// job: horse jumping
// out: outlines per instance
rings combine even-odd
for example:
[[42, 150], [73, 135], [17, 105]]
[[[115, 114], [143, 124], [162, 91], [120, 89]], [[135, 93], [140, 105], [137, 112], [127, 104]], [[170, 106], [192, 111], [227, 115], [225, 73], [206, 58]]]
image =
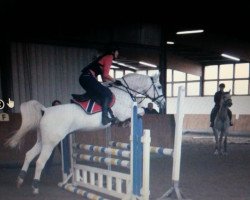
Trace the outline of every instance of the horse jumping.
[[[102, 117], [101, 112], [90, 115], [86, 114], [77, 104], [65, 104], [46, 108], [37, 101], [33, 100], [22, 103], [20, 108], [22, 117], [22, 123], [20, 129], [5, 143], [12, 148], [16, 147], [24, 137], [29, 130], [37, 130], [37, 142], [26, 154], [25, 160], [17, 180], [17, 187], [21, 186], [23, 182], [30, 163], [38, 154], [39, 156], [36, 162], [36, 168], [32, 186], [34, 195], [39, 193], [39, 183], [41, 174], [43, 169], [55, 146], [68, 134], [74, 131], [80, 130], [85, 131], [92, 131], [105, 128], [111, 125], [110, 123], [104, 126], [101, 121]], [[138, 94], [143, 95], [159, 105], [162, 108], [165, 104], [165, 99], [162, 92], [162, 88], [159, 79], [159, 75], [155, 75], [154, 77], [138, 74], [129, 74], [121, 78], [122, 86], [113, 86], [110, 88], [116, 99], [115, 103], [112, 108], [114, 114], [121, 122], [131, 117], [131, 110], [133, 106], [133, 102]], [[138, 107], [138, 115], [143, 115], [145, 109]]]

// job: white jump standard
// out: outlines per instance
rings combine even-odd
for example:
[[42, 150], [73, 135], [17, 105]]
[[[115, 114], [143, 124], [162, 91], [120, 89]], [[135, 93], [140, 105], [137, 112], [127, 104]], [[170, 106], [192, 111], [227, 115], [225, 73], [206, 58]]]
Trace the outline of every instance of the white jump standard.
[[158, 198], [161, 200], [165, 199], [173, 194], [175, 194], [178, 200], [184, 199], [184, 198], [179, 188], [180, 171], [181, 157], [182, 136], [183, 115], [183, 101], [185, 94], [185, 88], [182, 86], [180, 86], [178, 90], [177, 108], [176, 121], [175, 133], [173, 157], [172, 177], [172, 187], [163, 194], [162, 197]]

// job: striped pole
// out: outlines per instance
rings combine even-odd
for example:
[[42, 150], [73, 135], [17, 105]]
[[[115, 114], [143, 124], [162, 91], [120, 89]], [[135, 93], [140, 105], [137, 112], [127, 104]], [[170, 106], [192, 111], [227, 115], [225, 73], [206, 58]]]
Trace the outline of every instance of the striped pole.
[[73, 157], [76, 159], [89, 161], [94, 162], [100, 163], [108, 165], [110, 164], [112, 165], [119, 166], [123, 167], [130, 168], [130, 161], [126, 160], [117, 159], [113, 158], [109, 158], [97, 156], [93, 156], [84, 154], [73, 154]]
[[120, 142], [110, 141], [109, 144], [109, 146], [123, 149], [130, 150], [130, 148], [131, 148], [129, 143], [124, 143]]
[[[150, 153], [158, 154], [162, 155], [166, 155], [171, 156], [173, 155], [173, 149], [167, 148], [157, 147], [151, 146], [150, 149]], [[130, 144], [128, 143], [124, 143], [120, 142], [110, 141], [109, 144], [112, 147], [120, 148], [123, 149], [130, 150]]]
[[109, 148], [105, 147], [92, 145], [82, 144], [74, 144], [74, 147], [78, 149], [84, 150], [92, 152], [97, 152], [111, 155], [124, 157], [126, 158], [130, 158], [130, 151], [118, 149]]
[[60, 187], [68, 191], [79, 195], [90, 200], [109, 200], [107, 199], [93, 193], [91, 193], [87, 191], [80, 189], [76, 187], [71, 184], [60, 185], [59, 183], [59, 187]]

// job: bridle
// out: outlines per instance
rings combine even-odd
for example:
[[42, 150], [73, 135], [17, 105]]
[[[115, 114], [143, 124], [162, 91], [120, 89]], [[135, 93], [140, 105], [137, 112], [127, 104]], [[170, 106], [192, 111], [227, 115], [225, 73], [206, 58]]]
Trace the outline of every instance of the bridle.
[[[125, 90], [119, 87], [115, 87], [120, 89], [124, 91], [125, 91], [130, 95], [131, 99], [135, 102], [137, 98], [143, 98], [138, 102], [141, 103], [147, 98], [159, 105], [160, 105], [160, 103], [164, 98], [164, 95], [159, 95], [159, 93], [155, 85], [152, 77], [150, 77], [152, 83], [149, 87], [148, 89], [147, 89], [143, 92], [139, 92], [129, 87], [129, 86], [126, 80], [125, 80], [123, 76], [122, 79], [124, 81], [125, 85], [124, 84], [122, 85], [125, 89]], [[154, 93], [153, 97], [149, 96], [148, 93], [148, 92], [153, 86], [154, 92]], [[143, 97], [136, 97], [136, 95], [140, 95]], [[160, 99], [161, 98], [163, 99], [159, 102], [159, 101], [156, 100]], [[135, 95], [131, 94], [133, 93], [137, 94]], [[113, 87], [115, 86], [113, 85], [112, 85]]]
[[[222, 97], [223, 99], [223, 103], [226, 107], [227, 106], [230, 104], [232, 104], [232, 99], [230, 98], [224, 99], [224, 97]], [[224, 93], [223, 96], [225, 95]]]
[[226, 106], [230, 106], [228, 105], [232, 104], [232, 100], [233, 99], [229, 98], [225, 100], [224, 100], [223, 104]]

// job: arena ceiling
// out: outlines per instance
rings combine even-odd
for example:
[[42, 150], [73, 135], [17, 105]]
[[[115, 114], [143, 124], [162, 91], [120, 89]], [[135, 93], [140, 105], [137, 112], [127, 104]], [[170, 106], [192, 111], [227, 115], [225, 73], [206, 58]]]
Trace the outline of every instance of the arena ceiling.
[[[173, 57], [188, 60], [201, 66], [215, 64], [231, 63], [233, 61], [220, 55], [224, 53], [240, 58], [240, 62], [250, 62], [250, 31], [244, 24], [235, 23], [240, 21], [243, 22], [246, 16], [230, 18], [225, 19], [224, 16], [216, 15], [208, 20], [197, 20], [200, 15], [190, 17], [183, 15], [179, 19], [174, 16], [167, 13], [159, 13], [153, 16], [149, 13], [138, 13], [132, 10], [130, 14], [115, 10], [99, 19], [100, 15], [94, 17], [86, 13], [83, 7], [80, 13], [77, 9], [75, 13], [66, 9], [60, 9], [60, 6], [55, 7], [48, 12], [47, 7], [43, 5], [44, 10], [42, 9], [37, 10], [35, 6], [31, 8], [23, 6], [19, 7], [15, 0], [8, 6], [1, 6], [0, 11], [1, 15], [2, 29], [1, 35], [3, 40], [26, 41], [73, 46], [100, 48], [106, 44], [112, 42], [117, 43], [123, 50], [121, 57], [122, 61], [133, 66], [143, 68], [138, 63], [139, 60], [145, 60], [159, 65], [159, 54], [164, 50], [168, 56], [168, 60]], [[176, 35], [177, 31], [194, 29], [203, 29], [205, 33], [190, 35]], [[145, 25], [148, 31], [153, 33], [142, 40], [141, 36], [133, 41], [138, 35], [136, 30], [140, 29], [145, 31]], [[164, 49], [161, 34], [164, 33], [164, 41], [174, 41], [174, 45], [167, 45]], [[71, 2], [70, 7], [74, 6]], [[116, 35], [123, 35], [121, 37]]]

